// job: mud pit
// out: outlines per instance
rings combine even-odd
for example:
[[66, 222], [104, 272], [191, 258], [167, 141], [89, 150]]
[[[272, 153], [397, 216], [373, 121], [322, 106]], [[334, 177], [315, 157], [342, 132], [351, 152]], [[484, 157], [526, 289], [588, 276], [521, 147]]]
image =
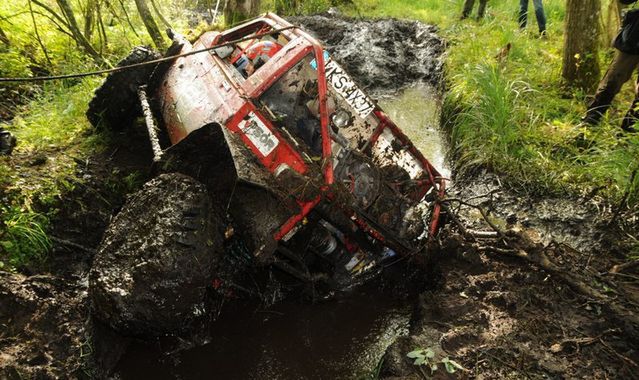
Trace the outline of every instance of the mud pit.
[[[469, 370], [457, 372], [461, 378], [637, 378], [637, 341], [622, 332], [623, 322], [607, 318], [605, 305], [578, 294], [548, 273], [515, 258], [495, 256], [455, 243], [455, 232], [449, 232], [445, 255], [440, 259], [439, 276], [433, 276], [430, 289], [417, 298], [399, 299], [366, 287], [331, 302], [312, 304], [292, 298], [269, 308], [250, 303], [228, 306], [218, 323], [211, 326], [209, 343], [197, 348], [180, 348], [179, 342], [131, 342], [100, 331], [86, 321], [86, 276], [92, 253], [59, 244], [50, 270], [56, 281], [12, 277], [1, 290], [1, 324], [14, 326], [0, 334], [0, 378], [36, 377], [109, 375], [121, 378], [272, 378], [356, 378], [376, 367], [383, 355], [381, 378], [419, 379], [430, 370], [412, 365], [405, 355], [419, 347], [433, 349], [437, 361], [449, 356]], [[296, 20], [328, 41], [329, 49], [369, 91], [439, 169], [446, 166], [437, 124], [439, 71], [442, 45], [433, 33], [435, 28], [416, 23], [387, 21], [354, 23], [319, 16]], [[587, 232], [579, 234], [579, 247], [595, 248], [600, 233], [595, 216], [598, 208], [588, 201], [562, 218], [562, 200], [528, 201], [503, 191], [497, 179], [481, 175], [482, 180], [458, 181], [456, 195], [468, 199], [492, 191], [493, 195], [478, 201], [498, 217], [544, 232], [553, 232], [556, 238], [570, 242], [581, 224], [588, 223]], [[64, 239], [95, 248], [111, 214], [122, 204], [122, 200], [95, 201], [106, 196], [107, 185], [96, 183], [128, 159], [122, 150], [86, 169], [100, 189], [87, 189], [84, 199], [91, 209], [66, 211], [56, 230]], [[573, 254], [561, 258], [567, 266], [603, 271], [621, 259], [612, 252], [593, 250], [589, 260]], [[370, 37], [372, 45], [383, 48], [387, 55], [361, 46]], [[463, 215], [470, 224], [480, 218], [470, 210]], [[361, 61], [372, 62], [365, 73], [356, 69]], [[22, 307], [11, 306], [11, 300], [25, 300]], [[398, 71], [397, 59], [410, 61]], [[435, 377], [447, 378], [441, 365]], [[69, 326], [63, 333], [51, 326]], [[408, 87], [416, 80], [423, 84]], [[143, 157], [150, 162], [148, 151]], [[572, 205], [580, 200], [567, 200]]]

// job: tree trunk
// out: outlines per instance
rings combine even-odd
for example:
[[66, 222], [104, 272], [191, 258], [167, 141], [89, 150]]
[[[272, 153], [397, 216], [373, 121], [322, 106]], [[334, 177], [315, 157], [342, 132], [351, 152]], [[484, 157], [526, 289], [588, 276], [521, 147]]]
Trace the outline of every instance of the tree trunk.
[[225, 0], [225, 6], [224, 11], [225, 23], [227, 26], [236, 24], [247, 19], [258, 15], [260, 8], [260, 0]]
[[604, 30], [602, 34], [603, 42], [603, 47], [611, 47], [613, 40], [616, 36], [618, 34], [621, 23], [621, 13], [622, 7], [618, 0], [608, 0], [609, 2], [605, 14], [603, 21]]
[[172, 27], [170, 24], [162, 14], [159, 8], [154, 0], [150, 0], [152, 6], [156, 14], [160, 20], [163, 25], [167, 28], [172, 29]]
[[145, 0], [135, 0], [136, 5], [140, 16], [143, 22], [157, 49], [161, 51], [165, 50], [164, 40], [156, 22], [155, 21], [151, 13]]
[[96, 4], [97, 0], [88, 0], [87, 3], [84, 15], [84, 34], [86, 38], [90, 41], [92, 36], [95, 19]]
[[51, 67], [52, 63], [48, 54], [48, 52], [40, 36], [35, 18], [32, 5], [31, 0], [28, 0], [28, 4], [31, 17], [34, 29], [34, 32], [37, 40], [41, 48], [48, 63], [49, 67]]
[[104, 59], [93, 47], [80, 30], [72, 8], [67, 0], [55, 0], [61, 10], [66, 21], [66, 25], [68, 28], [77, 44], [88, 54], [93, 58], [95, 62], [102, 66], [107, 63]]
[[566, 20], [562, 76], [567, 86], [576, 89], [580, 89], [588, 93], [593, 92], [599, 80], [600, 72], [598, 53], [600, 29], [599, 24], [601, 9], [600, 0], [567, 0], [566, 7]]

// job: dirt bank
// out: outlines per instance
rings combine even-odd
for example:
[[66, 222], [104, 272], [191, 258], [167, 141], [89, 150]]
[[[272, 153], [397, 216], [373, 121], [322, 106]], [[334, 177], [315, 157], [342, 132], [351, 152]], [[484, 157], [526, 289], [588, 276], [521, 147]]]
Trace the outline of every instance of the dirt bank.
[[[381, 378], [421, 378], [422, 371], [431, 372], [424, 367], [415, 366], [405, 354], [418, 348], [432, 348], [440, 368], [438, 375], [445, 378], [440, 360], [448, 357], [462, 364], [468, 371], [459, 371], [462, 377], [486, 379], [517, 378], [561, 378], [626, 379], [637, 378], [639, 358], [636, 324], [628, 320], [636, 312], [632, 305], [621, 314], [615, 310], [617, 301], [626, 307], [639, 301], [632, 279], [635, 273], [623, 278], [607, 274], [611, 267], [624, 261], [620, 244], [610, 244], [616, 233], [606, 225], [612, 215], [601, 202], [591, 198], [565, 199], [532, 199], [504, 190], [497, 177], [488, 173], [458, 181], [448, 195], [482, 207], [492, 222], [500, 228], [524, 231], [542, 246], [564, 248], [547, 250], [548, 259], [560, 269], [551, 272], [509, 252], [487, 248], [494, 242], [489, 239], [467, 240], [461, 244], [460, 230], [450, 224], [442, 236], [448, 253], [440, 262], [443, 279], [443, 287], [422, 295], [414, 317], [409, 336], [401, 338], [386, 353]], [[477, 209], [466, 207], [459, 210], [459, 217], [469, 229], [492, 231]], [[574, 286], [573, 278], [584, 282], [585, 289]]]
[[[0, 378], [14, 379], [35, 378], [41, 379], [58, 378], [91, 378], [96, 375], [95, 352], [117, 351], [115, 341], [109, 341], [108, 351], [95, 344], [93, 337], [96, 333], [95, 326], [90, 321], [87, 291], [89, 270], [97, 246], [113, 214], [124, 203], [124, 193], [131, 190], [131, 177], [143, 180], [148, 173], [148, 165], [152, 156], [144, 135], [140, 133], [113, 136], [113, 146], [107, 151], [78, 163], [76, 174], [78, 178], [73, 192], [61, 195], [60, 209], [50, 231], [53, 247], [45, 264], [22, 269], [25, 274], [14, 274], [0, 271], [0, 324], [5, 327], [0, 331]], [[18, 166], [22, 160], [29, 163], [31, 156], [15, 155], [10, 158]]]

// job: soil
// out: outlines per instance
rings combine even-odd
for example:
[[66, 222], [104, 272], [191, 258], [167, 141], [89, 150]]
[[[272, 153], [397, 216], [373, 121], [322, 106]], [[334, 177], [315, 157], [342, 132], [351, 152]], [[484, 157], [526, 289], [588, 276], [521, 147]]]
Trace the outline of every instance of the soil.
[[[384, 357], [381, 378], [419, 379], [431, 372], [424, 366], [415, 366], [406, 354], [418, 348], [431, 348], [435, 353], [435, 363], [449, 357], [465, 367], [452, 378], [500, 379], [504, 378], [521, 379], [555, 378], [630, 379], [637, 378], [639, 358], [636, 325], [629, 326], [608, 310], [608, 304], [599, 298], [589, 297], [566, 281], [564, 276], [556, 275], [520, 259], [477, 249], [478, 245], [465, 243], [450, 224], [442, 234], [447, 253], [439, 262], [444, 284], [434, 291], [422, 294], [415, 312], [410, 334], [397, 340]], [[630, 304], [638, 302], [637, 291], [631, 283], [625, 284], [606, 275], [613, 265], [623, 262], [621, 246], [609, 244], [614, 233], [606, 224], [612, 214], [593, 199], [538, 199], [524, 198], [503, 188], [497, 176], [485, 172], [472, 178], [460, 179], [450, 191], [449, 196], [476, 200], [470, 203], [482, 205], [493, 221], [504, 228], [521, 229], [545, 246], [554, 241], [573, 248], [560, 251], [563, 255], [551, 257], [564, 271], [593, 281], [595, 288], [607, 289], [600, 281], [610, 285], [611, 299], [619, 298]], [[491, 230], [476, 210], [467, 208], [460, 211], [460, 217], [469, 228]], [[447, 378], [452, 377], [440, 368], [433, 378]], [[480, 245], [489, 244], [484, 239]]]
[[[105, 354], [98, 361], [108, 363], [97, 365], [96, 352], [107, 353], [115, 350], [122, 341], [91, 321], [87, 291], [89, 270], [99, 242], [114, 213], [123, 205], [127, 188], [125, 179], [134, 176], [142, 181], [148, 176], [152, 153], [142, 129], [112, 136], [114, 143], [108, 151], [77, 163], [77, 177], [82, 179], [73, 192], [62, 195], [62, 206], [55, 219], [50, 234], [53, 244], [48, 261], [42, 265], [21, 268], [22, 274], [0, 272], [0, 324], [3, 328], [0, 332], [0, 378], [15, 379], [31, 378], [40, 379], [73, 377], [78, 378], [92, 378], [99, 374], [96, 369], [111, 365], [109, 356]], [[34, 158], [20, 152], [10, 158], [15, 165], [31, 162]], [[93, 336], [105, 337], [101, 340], [103, 346], [96, 345]], [[29, 175], [37, 175], [37, 171], [31, 171]]]
[[[431, 376], [430, 368], [414, 365], [406, 354], [417, 349], [432, 349], [439, 368], [431, 374], [436, 378], [520, 379], [563, 378], [639, 379], [639, 334], [633, 333], [639, 326], [610, 307], [615, 301], [629, 305], [639, 303], [633, 281], [637, 278], [636, 267], [617, 275], [607, 274], [613, 265], [623, 263], [623, 245], [607, 224], [612, 215], [609, 208], [595, 198], [567, 199], [533, 199], [505, 190], [494, 175], [482, 173], [472, 178], [457, 179], [450, 196], [481, 205], [501, 228], [522, 229], [544, 246], [556, 241], [571, 245], [574, 249], [555, 250], [552, 259], [565, 271], [589, 280], [587, 284], [603, 292], [610, 302], [589, 296], [556, 271], [550, 272], [519, 257], [479, 248], [487, 242], [498, 246], [500, 241], [465, 241], [452, 222], [441, 235], [442, 252], [431, 288], [416, 300], [406, 335], [398, 338], [385, 353], [379, 375], [383, 378], [419, 379]], [[85, 179], [84, 184], [68, 195], [51, 232], [56, 237], [51, 259], [45, 268], [29, 268], [29, 275], [0, 273], [0, 378], [106, 377], [130, 343], [89, 318], [87, 291], [89, 270], [97, 247], [110, 220], [124, 204], [124, 191], [130, 189], [122, 184], [135, 172], [142, 183], [148, 176], [152, 154], [142, 130], [113, 145], [113, 149], [78, 166], [78, 176]], [[381, 92], [384, 87], [395, 91], [417, 80], [440, 84], [442, 43], [436, 36], [436, 28], [415, 22], [391, 20], [358, 21], [321, 15], [297, 20], [327, 42], [329, 51], [368, 89]], [[458, 215], [472, 229], [490, 230], [476, 210], [464, 207]], [[351, 373], [322, 372], [322, 357], [307, 364], [316, 367], [311, 378], [357, 377]], [[175, 362], [207, 361], [207, 355], [220, 355], [217, 351], [190, 357], [171, 355], [160, 349], [158, 355]], [[256, 367], [256, 373], [272, 373], [281, 378], [304, 378], [296, 372], [278, 370], [278, 362], [271, 362], [270, 372], [259, 372], [265, 368]], [[447, 357], [464, 366], [453, 375], [447, 374], [441, 362]], [[330, 330], [333, 324], [303, 325], [283, 324], [282, 328]], [[275, 341], [267, 335], [263, 344], [280, 344], [283, 351], [292, 338]], [[286, 310], [302, 322], [306, 316], [288, 305]], [[357, 319], [358, 309], [336, 318]], [[371, 39], [376, 49], [362, 49], [366, 39]], [[307, 315], [329, 314], [325, 309], [316, 309]], [[365, 356], [372, 368], [379, 357]], [[248, 359], [238, 355], [236, 370]], [[131, 365], [156, 363], [135, 360]], [[337, 330], [338, 334], [349, 334], [349, 328]], [[375, 297], [366, 299], [366, 304], [374, 304]], [[262, 355], [258, 349], [246, 355]], [[308, 345], [305, 334], [300, 347]], [[177, 375], [165, 371], [164, 376]]]

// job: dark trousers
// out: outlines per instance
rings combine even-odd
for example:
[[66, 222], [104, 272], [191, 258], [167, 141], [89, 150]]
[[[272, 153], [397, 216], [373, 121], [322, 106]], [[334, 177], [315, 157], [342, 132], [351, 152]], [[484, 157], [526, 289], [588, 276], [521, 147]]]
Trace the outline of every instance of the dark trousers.
[[[537, 22], [539, 28], [539, 32], [542, 33], [546, 31], [546, 19], [544, 10], [542, 0], [532, 0]], [[528, 8], [530, 0], [520, 0], [519, 18], [518, 19], [520, 28], [525, 28], [527, 24]]]
[[[472, 11], [475, 1], [476, 0], [465, 0], [465, 1], [462, 14], [462, 18], [465, 18], [469, 17]], [[479, 0], [479, 5], [477, 19], [481, 18], [484, 16], [487, 3], [488, 0]]]
[[[629, 54], [617, 50], [614, 58], [604, 77], [601, 81], [593, 100], [588, 106], [588, 111], [584, 119], [587, 123], [594, 124], [598, 123], [602, 116], [609, 108], [614, 98], [619, 92], [624, 84], [628, 81], [639, 64], [639, 55]], [[635, 98], [630, 109], [625, 116], [621, 127], [626, 130], [630, 130], [639, 116], [639, 77], [638, 81], [635, 85]]]

